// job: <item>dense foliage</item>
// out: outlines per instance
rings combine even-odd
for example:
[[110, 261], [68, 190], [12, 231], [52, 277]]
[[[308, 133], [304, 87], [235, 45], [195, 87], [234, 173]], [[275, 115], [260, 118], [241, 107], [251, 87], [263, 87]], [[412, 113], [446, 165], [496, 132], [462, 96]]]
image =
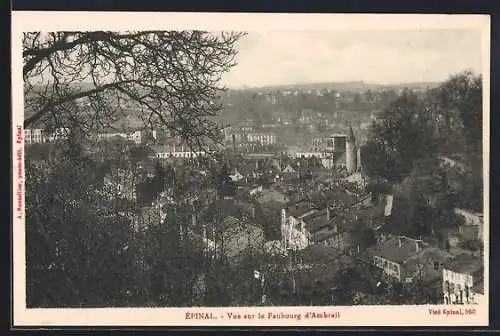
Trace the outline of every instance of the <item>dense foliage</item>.
[[[446, 176], [432, 176], [432, 180], [438, 181], [444, 178], [454, 185], [455, 201], [460, 205], [480, 211], [482, 207], [482, 85], [481, 76], [476, 76], [469, 72], [465, 72], [453, 76], [443, 84], [427, 92], [423, 97], [419, 97], [409, 91], [405, 92], [385, 109], [382, 120], [374, 123], [364, 151], [365, 155], [363, 159], [366, 171], [370, 176], [387, 181], [391, 184], [401, 183], [409, 178], [416, 183], [424, 177], [430, 177], [435, 172], [440, 172]], [[447, 187], [434, 189], [445, 193], [452, 191]], [[434, 188], [427, 183], [429, 188]], [[429, 189], [425, 192], [433, 192]]]

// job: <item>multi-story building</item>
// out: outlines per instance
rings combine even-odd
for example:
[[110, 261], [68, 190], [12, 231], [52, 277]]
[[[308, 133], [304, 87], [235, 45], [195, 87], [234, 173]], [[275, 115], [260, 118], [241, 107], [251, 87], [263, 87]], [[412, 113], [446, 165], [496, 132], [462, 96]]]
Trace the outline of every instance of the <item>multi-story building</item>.
[[102, 140], [116, 137], [120, 137], [133, 142], [139, 145], [142, 141], [142, 132], [140, 131], [134, 131], [136, 132], [128, 133], [123, 132], [109, 133], [101, 133], [97, 135], [98, 138]]
[[224, 138], [226, 143], [232, 145], [238, 145], [248, 143], [252, 144], [267, 145], [271, 145], [276, 144], [276, 134], [272, 133], [262, 132], [254, 132], [250, 129], [242, 127], [234, 130], [230, 128], [226, 128], [224, 131]]
[[416, 279], [420, 279], [426, 281], [435, 281], [440, 278], [443, 264], [452, 258], [452, 254], [430, 246], [422, 240], [415, 239], [403, 236], [397, 236], [382, 243], [373, 248], [369, 248], [367, 251], [372, 263], [377, 267], [383, 270], [385, 274], [393, 277], [400, 281], [410, 283]]
[[45, 143], [46, 141], [45, 133], [43, 129], [25, 129], [24, 132], [24, 139], [26, 144], [41, 143]]
[[483, 286], [484, 279], [483, 270], [484, 269], [482, 256], [474, 256], [466, 254], [462, 254], [445, 264], [442, 275], [443, 277], [443, 299], [445, 304], [471, 304], [478, 303], [484, 295]]
[[44, 129], [28, 129], [30, 128], [24, 130], [24, 138], [25, 144], [46, 143], [52, 143], [59, 139], [67, 138], [69, 131], [67, 128], [56, 128], [53, 132], [49, 132]]
[[184, 158], [186, 159], [195, 158], [206, 155], [206, 152], [202, 151], [171, 151], [167, 152], [160, 152], [155, 154], [155, 157], [160, 159], [175, 158]]
[[247, 136], [247, 141], [251, 143], [257, 143], [261, 145], [271, 145], [276, 144], [276, 135], [272, 133], [248, 133]]

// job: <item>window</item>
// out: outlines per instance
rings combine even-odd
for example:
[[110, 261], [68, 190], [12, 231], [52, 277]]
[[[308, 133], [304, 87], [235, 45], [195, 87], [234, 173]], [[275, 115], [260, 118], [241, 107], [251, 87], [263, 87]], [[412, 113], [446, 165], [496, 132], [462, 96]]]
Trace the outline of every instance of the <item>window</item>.
[[434, 262], [434, 269], [437, 270], [439, 269], [439, 262], [435, 261]]

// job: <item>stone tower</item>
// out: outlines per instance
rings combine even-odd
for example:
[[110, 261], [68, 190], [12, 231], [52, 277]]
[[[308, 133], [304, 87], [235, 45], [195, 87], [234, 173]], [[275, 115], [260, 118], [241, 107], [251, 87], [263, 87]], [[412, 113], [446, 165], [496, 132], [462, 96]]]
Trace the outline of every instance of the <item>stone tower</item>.
[[357, 168], [357, 156], [356, 143], [352, 127], [349, 126], [349, 128], [346, 141], [346, 167], [349, 174], [351, 174], [355, 172]]

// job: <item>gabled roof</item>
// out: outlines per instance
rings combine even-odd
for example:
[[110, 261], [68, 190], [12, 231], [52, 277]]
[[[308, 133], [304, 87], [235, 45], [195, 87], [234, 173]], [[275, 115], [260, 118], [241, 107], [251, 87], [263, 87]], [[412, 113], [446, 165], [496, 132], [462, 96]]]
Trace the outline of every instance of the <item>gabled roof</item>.
[[455, 272], [467, 274], [473, 274], [480, 271], [484, 268], [483, 261], [483, 257], [474, 256], [467, 254], [461, 254], [456, 257], [452, 260], [445, 264], [445, 268], [451, 270]]
[[303, 222], [304, 221], [309, 232], [313, 233], [318, 231], [322, 228], [328, 225], [327, 216], [327, 210], [325, 209], [323, 210], [317, 211], [313, 213], [306, 216], [302, 217]]
[[[395, 237], [395, 238], [390, 239], [384, 243], [373, 248], [367, 249], [369, 256], [378, 256], [391, 261], [398, 263], [404, 262], [421, 251], [417, 250], [416, 246], [417, 242], [412, 239], [402, 238]], [[401, 246], [399, 246], [399, 239], [401, 242]]]
[[287, 164], [282, 170], [282, 172], [286, 172], [287, 173], [291, 172], [292, 173], [296, 172], [296, 167], [293, 167], [293, 164]]

